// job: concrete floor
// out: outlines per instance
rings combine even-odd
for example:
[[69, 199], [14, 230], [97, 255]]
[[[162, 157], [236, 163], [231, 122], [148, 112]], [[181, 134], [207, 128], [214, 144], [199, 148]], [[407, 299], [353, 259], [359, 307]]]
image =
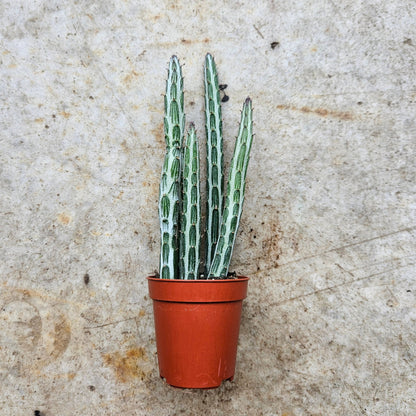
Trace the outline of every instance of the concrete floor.
[[[416, 214], [415, 158], [416, 114], [416, 8], [413, 1], [306, 0], [201, 2], [101, 1], [2, 1], [0, 5], [0, 213], [0, 407], [5, 415], [89, 415], [395, 415], [416, 415], [415, 280]], [[158, 184], [164, 149], [162, 116], [167, 62], [173, 53], [180, 57], [185, 77], [187, 118], [203, 133], [202, 64], [207, 51], [215, 55], [221, 83], [227, 84], [228, 102], [223, 104], [226, 160], [230, 159], [242, 102], [248, 94], [253, 99], [256, 136], [249, 171], [246, 204], [231, 269], [252, 277], [244, 308], [235, 381], [209, 391], [177, 390], [166, 385], [158, 376], [152, 312], [145, 277], [158, 268]]]

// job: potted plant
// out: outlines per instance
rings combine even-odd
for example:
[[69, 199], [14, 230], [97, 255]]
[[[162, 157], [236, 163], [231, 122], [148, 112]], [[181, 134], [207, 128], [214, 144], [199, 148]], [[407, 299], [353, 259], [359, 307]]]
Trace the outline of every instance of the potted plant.
[[[200, 168], [198, 141], [194, 125], [190, 124], [186, 138], [182, 71], [176, 55], [170, 59], [164, 104], [165, 111], [164, 126], [166, 149], [160, 184], [159, 209], [161, 238], [160, 261], [160, 274], [148, 278], [150, 296], [153, 301], [157, 349], [160, 374], [170, 385], [187, 388], [217, 388], [223, 380], [232, 379], [234, 375], [242, 302], [247, 292], [248, 278], [230, 274], [228, 270], [243, 206], [247, 169], [252, 141], [252, 104], [250, 98], [246, 99], [243, 105], [240, 124], [224, 196], [223, 146], [220, 90], [215, 63], [212, 55], [206, 54], [204, 70], [207, 165], [207, 190], [204, 261], [200, 262], [201, 242], [201, 213]], [[205, 263], [201, 273], [200, 263]]]

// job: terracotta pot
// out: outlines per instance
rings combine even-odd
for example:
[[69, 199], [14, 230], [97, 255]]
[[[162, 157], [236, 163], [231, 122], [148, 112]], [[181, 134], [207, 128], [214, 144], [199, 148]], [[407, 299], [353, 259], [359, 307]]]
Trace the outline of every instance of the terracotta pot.
[[223, 380], [232, 380], [234, 376], [242, 303], [247, 294], [248, 277], [240, 277], [236, 279], [216, 280], [173, 280], [148, 277], [148, 283], [150, 296], [153, 300], [155, 327], [160, 376], [164, 378], [168, 384], [178, 387], [189, 388], [214, 388], [219, 386]]

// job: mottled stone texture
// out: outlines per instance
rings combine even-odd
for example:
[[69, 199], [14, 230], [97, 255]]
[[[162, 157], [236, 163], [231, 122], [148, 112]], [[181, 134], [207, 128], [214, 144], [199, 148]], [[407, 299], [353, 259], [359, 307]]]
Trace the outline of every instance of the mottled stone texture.
[[[415, 258], [416, 236], [415, 135], [416, 10], [412, 0], [380, 1], [283, 0], [279, 1], [89, 1], [3, 0], [0, 5], [0, 211], [0, 407], [4, 415], [86, 415], [407, 415], [416, 414]], [[223, 106], [226, 161], [230, 158], [243, 100], [249, 95], [253, 99], [256, 136], [250, 165], [245, 208], [231, 269], [252, 277], [243, 315], [236, 379], [210, 391], [177, 390], [168, 386], [158, 377], [152, 313], [145, 277], [158, 267], [158, 184], [164, 149], [162, 114], [167, 62], [176, 53], [184, 66], [187, 117], [203, 134], [202, 61], [209, 50], [215, 57], [228, 100]]]

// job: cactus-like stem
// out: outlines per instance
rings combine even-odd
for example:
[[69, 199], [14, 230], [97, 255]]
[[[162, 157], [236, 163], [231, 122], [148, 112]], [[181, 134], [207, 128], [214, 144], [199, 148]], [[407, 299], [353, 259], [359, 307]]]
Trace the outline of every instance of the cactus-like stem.
[[206, 247], [205, 272], [207, 273], [211, 265], [220, 231], [221, 219], [221, 214], [223, 207], [224, 174], [223, 173], [223, 143], [220, 94], [216, 66], [213, 57], [207, 53], [205, 60], [204, 73], [205, 95], [205, 113], [207, 145], [207, 200], [206, 223]]
[[183, 279], [198, 279], [200, 240], [200, 226], [201, 210], [200, 203], [201, 199], [200, 194], [200, 169], [198, 140], [193, 123], [191, 124], [183, 150], [182, 193], [182, 207], [180, 237], [180, 257], [179, 261], [180, 271], [180, 277]]
[[245, 191], [246, 176], [253, 136], [252, 131], [252, 105], [251, 101], [248, 97], [243, 106], [238, 136], [236, 142], [227, 185], [227, 194], [222, 219], [219, 239], [216, 248], [212, 264], [209, 273], [209, 277], [226, 277], [227, 275], [236, 236], [242, 211]]
[[160, 263], [160, 274], [162, 278], [168, 279], [172, 279], [178, 276], [178, 228], [180, 201], [181, 157], [181, 145], [184, 134], [185, 117], [184, 112], [183, 81], [180, 64], [176, 56], [172, 56], [169, 64], [168, 77], [166, 85], [166, 92], [164, 102], [165, 111], [164, 122], [164, 132], [166, 144], [166, 152], [162, 172], [159, 193], [159, 211], [161, 238]]

